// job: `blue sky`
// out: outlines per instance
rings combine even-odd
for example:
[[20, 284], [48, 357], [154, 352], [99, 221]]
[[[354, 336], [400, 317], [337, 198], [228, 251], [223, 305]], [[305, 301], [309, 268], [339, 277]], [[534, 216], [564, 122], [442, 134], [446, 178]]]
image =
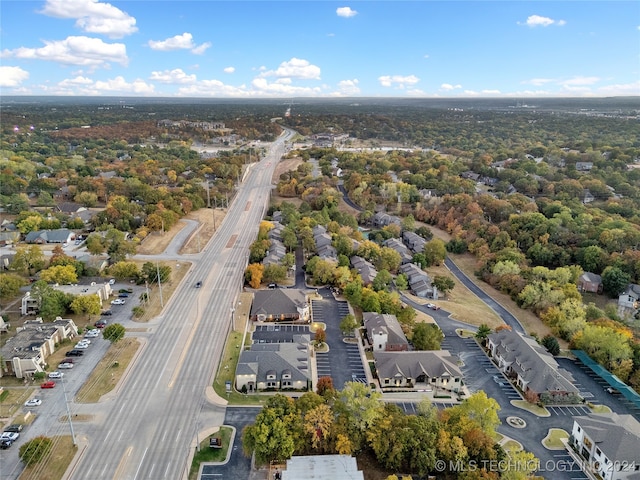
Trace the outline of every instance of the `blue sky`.
[[640, 95], [640, 3], [636, 1], [384, 1], [200, 1], [2, 0], [0, 7], [0, 95], [64, 95], [270, 98], [322, 97], [524, 97]]

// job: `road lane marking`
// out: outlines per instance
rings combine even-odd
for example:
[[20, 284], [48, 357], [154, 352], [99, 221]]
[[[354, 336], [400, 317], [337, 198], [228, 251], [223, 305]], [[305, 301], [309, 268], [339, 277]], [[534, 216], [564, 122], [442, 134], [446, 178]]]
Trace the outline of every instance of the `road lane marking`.
[[126, 458], [130, 456], [133, 447], [129, 446], [123, 455], [115, 471], [114, 478], [113, 476], [114, 480], [116, 480], [122, 478], [121, 471], [124, 466]]

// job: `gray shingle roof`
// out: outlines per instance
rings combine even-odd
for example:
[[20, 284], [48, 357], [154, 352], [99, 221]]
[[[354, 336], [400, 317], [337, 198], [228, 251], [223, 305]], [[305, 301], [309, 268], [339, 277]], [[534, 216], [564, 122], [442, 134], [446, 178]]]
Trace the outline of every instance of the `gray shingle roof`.
[[458, 359], [445, 350], [439, 350], [437, 351], [424, 351], [384, 352], [382, 351], [374, 352], [374, 358], [376, 362], [376, 369], [380, 378], [392, 378], [398, 376], [415, 379], [421, 375], [425, 375], [429, 378], [454, 377], [463, 377], [462, 373], [457, 364]]
[[363, 315], [364, 325], [366, 329], [370, 334], [385, 333], [387, 334], [387, 344], [397, 345], [404, 344], [408, 345], [408, 342], [395, 315], [387, 314], [381, 314], [373, 312], [364, 312]]
[[591, 414], [584, 416], [574, 417], [574, 420], [596, 444], [601, 451], [605, 454], [610, 461], [619, 462], [637, 463], [640, 458], [640, 423], [631, 415], [621, 415], [614, 413], [605, 413], [601, 414]]

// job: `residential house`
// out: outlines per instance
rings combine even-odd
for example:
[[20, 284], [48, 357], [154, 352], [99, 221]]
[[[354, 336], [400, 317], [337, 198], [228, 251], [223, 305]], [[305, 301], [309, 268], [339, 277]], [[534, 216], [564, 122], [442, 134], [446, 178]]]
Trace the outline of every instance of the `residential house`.
[[424, 249], [425, 244], [427, 243], [425, 239], [414, 232], [408, 231], [404, 231], [402, 234], [402, 239], [404, 243], [412, 252], [417, 253], [422, 253]]
[[382, 389], [393, 388], [414, 388], [418, 390], [439, 389], [444, 389], [454, 392], [461, 392], [463, 385], [463, 375], [461, 370], [458, 366], [458, 358], [451, 355], [447, 350], [439, 350], [435, 351], [412, 351], [392, 352], [374, 351], [373, 355], [375, 362], [377, 375]]
[[595, 413], [584, 416], [573, 417], [574, 422], [571, 435], [569, 438], [570, 444], [587, 463], [592, 472], [596, 472], [599, 479], [606, 480], [640, 480], [640, 422], [631, 415], [622, 415], [615, 413]]
[[281, 241], [275, 239], [271, 239], [269, 249], [266, 256], [262, 261], [263, 265], [269, 265], [273, 264], [280, 265], [282, 260], [287, 253], [287, 249]]
[[433, 284], [432, 280], [429, 275], [416, 264], [414, 263], [407, 263], [400, 266], [399, 271], [407, 277], [410, 289], [413, 294], [421, 298], [429, 298], [438, 299], [438, 290]]
[[478, 182], [480, 179], [481, 175], [472, 171], [466, 171], [460, 174], [460, 178], [472, 180]]
[[105, 269], [109, 266], [109, 258], [106, 256], [85, 254], [76, 256], [76, 260], [84, 264], [85, 269], [89, 269], [94, 270], [98, 273], [102, 272]]
[[47, 244], [52, 244], [56, 243], [59, 244], [71, 242], [75, 238], [75, 234], [70, 230], [65, 228], [53, 230], [41, 230], [29, 232], [25, 238], [26, 243]]
[[384, 212], [378, 212], [371, 217], [371, 223], [374, 228], [381, 228], [393, 224], [400, 226], [402, 222], [399, 217], [390, 215]]
[[593, 166], [593, 162], [576, 162], [575, 167], [577, 171], [586, 172], [588, 172], [592, 170]]
[[487, 344], [490, 355], [500, 370], [513, 380], [519, 389], [525, 394], [525, 398], [531, 402], [541, 401], [546, 404], [573, 403], [582, 401], [578, 389], [573, 385], [574, 380], [570, 372], [561, 368], [552, 355], [533, 338], [508, 329], [504, 329], [491, 334], [487, 338]]
[[255, 292], [251, 309], [250, 318], [255, 321], [267, 321], [276, 322], [280, 321], [301, 322], [309, 322], [311, 317], [310, 304], [304, 291], [297, 289], [271, 289], [269, 290], [260, 290]]
[[281, 480], [364, 480], [363, 472], [358, 469], [356, 458], [346, 455], [331, 454], [329, 455], [294, 456], [286, 461], [286, 467], [280, 473]]
[[311, 369], [312, 353], [310, 345], [310, 336], [301, 334], [293, 343], [265, 343], [253, 344], [250, 349], [241, 352], [236, 370], [235, 381], [236, 390], [254, 392], [269, 390], [312, 390], [313, 386]]
[[401, 264], [409, 263], [413, 261], [413, 256], [409, 250], [400, 239], [396, 238], [391, 238], [383, 241], [383, 246], [390, 248], [394, 250], [400, 254], [401, 260]]
[[371, 285], [378, 273], [374, 266], [370, 262], [359, 256], [355, 255], [351, 257], [350, 262], [352, 266], [358, 273], [361, 277], [364, 285], [366, 286]]
[[579, 278], [577, 283], [577, 287], [580, 292], [585, 292], [596, 293], [601, 294], [603, 290], [602, 279], [600, 275], [595, 274], [591, 272], [584, 272]]
[[395, 315], [387, 314], [381, 314], [373, 312], [363, 312], [364, 325], [368, 340], [372, 346], [374, 352], [379, 351], [407, 351], [409, 348], [409, 343]]
[[595, 201], [595, 197], [588, 189], [584, 189], [586, 190], [583, 190], [582, 199], [581, 199], [583, 204], [586, 204], [591, 203]]
[[629, 284], [625, 290], [625, 291], [620, 294], [618, 300], [618, 306], [619, 308], [632, 310], [634, 312], [639, 308], [640, 304], [639, 302], [640, 298], [640, 285], [634, 284]]
[[0, 376], [7, 375], [23, 378], [29, 377], [35, 373], [44, 371], [47, 357], [53, 353], [57, 345], [67, 338], [72, 338], [78, 335], [78, 330], [73, 320], [58, 318], [53, 322], [44, 323], [41, 318], [25, 322], [23, 326], [18, 328], [15, 336], [9, 339], [0, 349], [0, 355], [1, 361]]

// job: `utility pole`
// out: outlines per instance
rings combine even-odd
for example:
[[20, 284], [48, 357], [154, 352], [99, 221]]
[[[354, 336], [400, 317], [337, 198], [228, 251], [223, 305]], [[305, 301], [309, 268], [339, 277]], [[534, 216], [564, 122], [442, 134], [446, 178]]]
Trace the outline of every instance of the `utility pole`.
[[64, 384], [64, 376], [61, 377], [61, 382], [62, 384], [65, 403], [66, 408], [68, 417], [72, 440], [73, 445], [76, 446], [77, 444], [73, 427], [68, 401]]
[[160, 263], [156, 262], [157, 270], [157, 277], [159, 289], [159, 293], [161, 305], [161, 308], [163, 308], [163, 298], [161, 282], [159, 266], [159, 264]]

